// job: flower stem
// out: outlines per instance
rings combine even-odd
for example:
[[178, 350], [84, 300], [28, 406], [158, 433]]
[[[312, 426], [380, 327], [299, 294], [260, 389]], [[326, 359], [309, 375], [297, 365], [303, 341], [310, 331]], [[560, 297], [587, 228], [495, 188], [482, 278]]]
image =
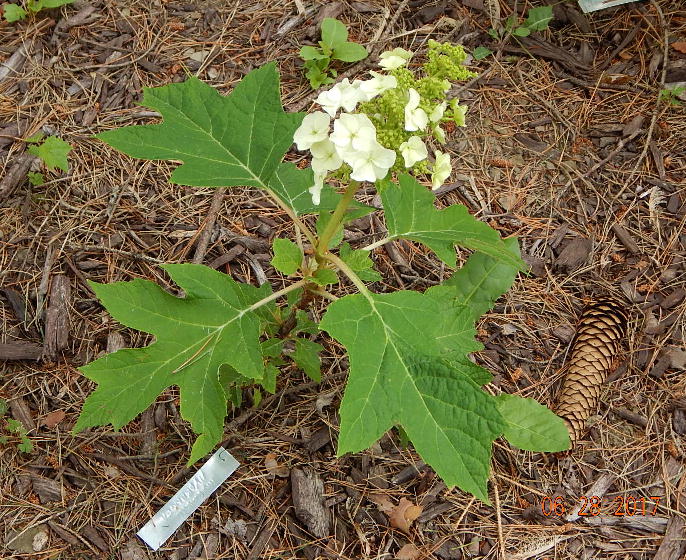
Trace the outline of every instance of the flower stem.
[[360, 186], [359, 181], [351, 180], [344, 193], [324, 231], [320, 237], [317, 245], [316, 254], [322, 256], [328, 253], [329, 244], [342, 222], [343, 217], [353, 199], [355, 194]]
[[316, 245], [316, 235], [300, 220], [292, 209], [274, 193], [271, 189], [264, 188], [277, 204], [280, 207], [284, 210], [295, 224], [306, 237], [314, 248]]

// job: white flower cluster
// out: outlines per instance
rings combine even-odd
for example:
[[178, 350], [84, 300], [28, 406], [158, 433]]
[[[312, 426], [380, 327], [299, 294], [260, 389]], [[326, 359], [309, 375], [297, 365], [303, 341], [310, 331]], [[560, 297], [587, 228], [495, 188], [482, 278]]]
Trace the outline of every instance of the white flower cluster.
[[[319, 204], [324, 180], [328, 173], [338, 169], [344, 162], [352, 168], [350, 176], [353, 180], [373, 182], [385, 178], [396, 159], [396, 152], [383, 146], [378, 142], [375, 127], [367, 115], [354, 112], [359, 103], [369, 101], [388, 90], [397, 88], [397, 79], [391, 75], [385, 75], [372, 71], [372, 79], [350, 81], [347, 77], [330, 89], [319, 94], [316, 100], [323, 110], [306, 115], [300, 127], [295, 131], [294, 140], [299, 150], [311, 150], [315, 183], [309, 188], [314, 204]], [[431, 124], [434, 135], [443, 143], [444, 135], [439, 123], [447, 106], [445, 102], [438, 106], [428, 115], [420, 106], [420, 94], [410, 87], [408, 100], [405, 109], [405, 131], [423, 131]], [[412, 136], [399, 146], [399, 153], [403, 158], [405, 167], [409, 168], [428, 157], [427, 147], [419, 136]], [[433, 188], [438, 188], [451, 173], [450, 155], [436, 151], [432, 174]], [[380, 66], [388, 71], [406, 65], [413, 53], [400, 48], [380, 54]], [[333, 118], [333, 132], [329, 132]], [[339, 110], [345, 111], [335, 118]]]

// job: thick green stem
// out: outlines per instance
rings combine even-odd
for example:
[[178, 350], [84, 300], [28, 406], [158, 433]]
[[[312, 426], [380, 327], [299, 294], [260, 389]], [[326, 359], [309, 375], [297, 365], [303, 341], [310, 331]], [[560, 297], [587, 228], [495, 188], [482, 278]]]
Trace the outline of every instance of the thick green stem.
[[355, 194], [361, 185], [358, 181], [351, 180], [336, 208], [330, 220], [320, 238], [316, 250], [316, 254], [321, 257], [328, 252], [329, 244], [342, 222], [344, 215], [353, 199]]

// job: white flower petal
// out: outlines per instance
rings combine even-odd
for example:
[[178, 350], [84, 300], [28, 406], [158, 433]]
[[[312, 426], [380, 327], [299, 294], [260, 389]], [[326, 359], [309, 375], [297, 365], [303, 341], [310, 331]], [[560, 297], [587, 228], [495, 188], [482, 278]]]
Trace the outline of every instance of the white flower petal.
[[432, 122], [437, 122], [442, 118], [445, 111], [447, 107], [447, 103], [445, 101], [438, 105], [434, 108], [429, 116], [429, 120]]
[[410, 168], [416, 163], [425, 159], [428, 157], [428, 152], [426, 146], [419, 136], [412, 136], [405, 142], [400, 145], [399, 149], [404, 161], [406, 168]]
[[401, 48], [395, 48], [395, 49], [381, 53], [380, 56], [379, 66], [387, 70], [390, 70], [405, 66], [413, 55], [413, 53]]
[[404, 110], [405, 120], [405, 130], [412, 131], [424, 130], [428, 124], [429, 120], [425, 111], [419, 107], [420, 99], [420, 94], [415, 89], [411, 88], [408, 90], [409, 98]]
[[311, 164], [312, 168], [315, 173], [324, 173], [338, 169], [342, 165], [342, 161], [336, 149], [336, 147], [328, 138], [312, 145], [310, 150], [313, 156]]
[[300, 126], [294, 133], [294, 140], [299, 150], [304, 150], [308, 149], [315, 143], [327, 138], [329, 133], [330, 117], [325, 113], [318, 111], [305, 116]]
[[314, 173], [314, 184], [310, 187], [309, 187], [308, 191], [312, 196], [312, 200], [314, 205], [319, 205], [320, 203], [321, 192], [323, 188], [323, 183], [326, 173]]
[[449, 154], [436, 151], [435, 154], [435, 162], [432, 171], [432, 189], [434, 190], [440, 187], [450, 175], [452, 170]]

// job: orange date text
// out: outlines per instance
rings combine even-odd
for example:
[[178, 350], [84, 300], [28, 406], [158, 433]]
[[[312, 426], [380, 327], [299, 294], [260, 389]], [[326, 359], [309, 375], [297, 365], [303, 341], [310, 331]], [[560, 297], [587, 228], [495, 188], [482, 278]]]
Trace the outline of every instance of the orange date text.
[[661, 496], [639, 496], [627, 495], [610, 498], [602, 498], [598, 496], [582, 496], [575, 500], [568, 499], [563, 496], [544, 496], [540, 503], [542, 514], [547, 517], [553, 516], [561, 517], [578, 509], [578, 515], [582, 517], [597, 516], [603, 514], [617, 516], [652, 516], [656, 515]]

